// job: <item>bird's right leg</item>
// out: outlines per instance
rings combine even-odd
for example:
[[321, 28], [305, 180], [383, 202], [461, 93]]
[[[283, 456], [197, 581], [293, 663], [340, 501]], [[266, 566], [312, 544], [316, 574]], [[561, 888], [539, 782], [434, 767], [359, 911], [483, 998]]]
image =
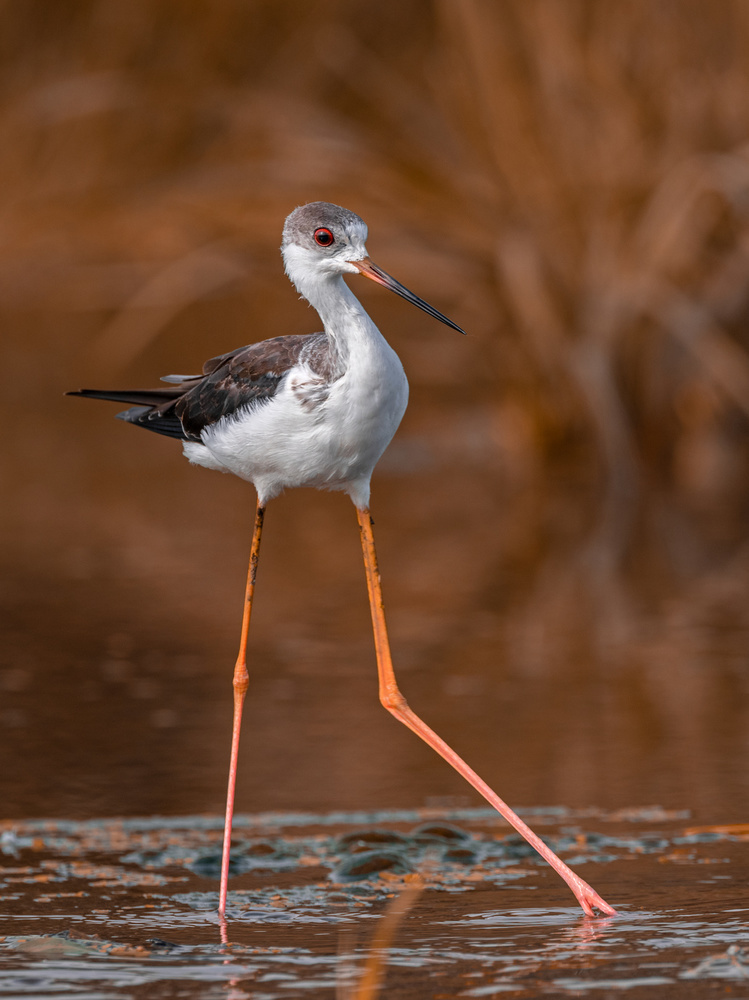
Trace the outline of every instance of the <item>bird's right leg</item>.
[[234, 701], [232, 739], [223, 843], [218, 913], [222, 921], [225, 916], [228, 881], [232, 825], [239, 745], [243, 705], [249, 682], [246, 660], [247, 639], [251, 616], [259, 554], [265, 509], [258, 498], [251, 549], [247, 580], [239, 651], [235, 666], [233, 678]]
[[378, 569], [370, 514], [368, 509], [357, 509], [373, 627], [379, 678], [380, 701], [396, 718], [415, 733], [439, 754], [479, 792], [552, 867], [568, 885], [586, 915], [593, 916], [595, 908], [606, 915], [615, 915], [616, 911], [590, 886], [568, 867], [476, 773], [429, 727], [411, 710], [398, 687], [394, 672], [385, 620], [380, 577]]

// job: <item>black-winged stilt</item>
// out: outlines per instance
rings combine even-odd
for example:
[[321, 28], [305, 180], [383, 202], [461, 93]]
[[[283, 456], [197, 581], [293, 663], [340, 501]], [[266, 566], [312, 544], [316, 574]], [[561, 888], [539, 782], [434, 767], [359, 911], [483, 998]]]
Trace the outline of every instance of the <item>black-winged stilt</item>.
[[463, 330], [375, 265], [366, 252], [367, 227], [361, 218], [350, 211], [325, 202], [315, 202], [293, 210], [284, 223], [282, 249], [286, 272], [299, 293], [319, 312], [325, 332], [279, 337], [244, 347], [207, 361], [200, 376], [165, 376], [168, 387], [153, 390], [117, 391], [81, 390], [78, 395], [134, 404], [118, 416], [123, 420], [182, 441], [184, 454], [191, 462], [241, 477], [256, 486], [257, 502], [239, 651], [234, 671], [234, 715], [219, 898], [219, 916], [225, 918], [231, 833], [242, 709], [248, 685], [246, 649], [265, 506], [285, 488], [303, 486], [345, 491], [354, 503], [359, 523], [378, 667], [380, 699], [384, 707], [442, 756], [515, 828], [564, 879], [586, 914], [617, 912], [563, 862], [458, 755], [411, 710], [399, 690], [392, 665], [369, 507], [370, 479], [375, 466], [399, 426], [407, 405], [408, 384], [400, 361], [342, 278], [359, 273], [385, 286], [453, 329]]

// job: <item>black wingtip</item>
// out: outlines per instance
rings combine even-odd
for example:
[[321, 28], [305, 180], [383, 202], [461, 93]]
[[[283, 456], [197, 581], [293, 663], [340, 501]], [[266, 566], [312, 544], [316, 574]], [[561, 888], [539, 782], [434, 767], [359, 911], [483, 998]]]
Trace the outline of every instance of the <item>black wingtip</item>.
[[86, 389], [81, 389], [79, 390], [71, 390], [64, 393], [65, 396], [75, 396], [87, 398], [108, 399], [112, 400], [110, 394], [105, 391]]

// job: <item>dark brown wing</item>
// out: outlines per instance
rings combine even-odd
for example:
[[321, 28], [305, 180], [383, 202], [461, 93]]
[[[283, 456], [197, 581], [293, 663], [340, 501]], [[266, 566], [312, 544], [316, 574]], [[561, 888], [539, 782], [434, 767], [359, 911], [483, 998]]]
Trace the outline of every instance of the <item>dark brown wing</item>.
[[289, 370], [298, 364], [315, 348], [329, 345], [325, 334], [283, 336], [248, 346], [210, 360], [204, 366], [204, 376], [183, 394], [174, 405], [174, 411], [180, 420], [188, 439], [199, 439], [204, 428], [244, 408], [264, 404], [272, 399]]
[[71, 394], [138, 404], [116, 416], [160, 434], [198, 442], [204, 428], [241, 409], [265, 403], [272, 399], [288, 371], [303, 360], [321, 375], [329, 376], [332, 366], [329, 341], [324, 333], [309, 335], [293, 335], [280, 337], [243, 347], [205, 362], [202, 376], [167, 376], [168, 380], [179, 383], [166, 389], [125, 391], [85, 390]]

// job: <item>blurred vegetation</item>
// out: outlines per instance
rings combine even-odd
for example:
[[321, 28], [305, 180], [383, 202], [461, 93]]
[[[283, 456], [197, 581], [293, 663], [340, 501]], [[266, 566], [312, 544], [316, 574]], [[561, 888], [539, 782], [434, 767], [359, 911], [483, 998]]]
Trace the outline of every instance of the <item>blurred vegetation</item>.
[[[542, 483], [552, 470], [577, 466], [577, 481], [598, 483], [597, 537], [617, 563], [646, 485], [682, 502], [730, 547], [743, 537], [748, 494], [749, 338], [745, 324], [749, 299], [749, 9], [743, 0], [627, 0], [407, 0], [394, 6], [332, 0], [317, 4], [263, 0], [72, 0], [62, 5], [8, 0], [3, 6], [0, 72], [0, 183], [3, 193], [0, 302], [13, 351], [5, 365], [8, 407], [22, 405], [25, 363], [41, 390], [56, 391], [55, 370], [71, 382], [143, 379], [284, 329], [276, 245], [281, 221], [292, 206], [318, 197], [338, 201], [365, 215], [387, 253], [384, 264], [460, 321], [473, 334], [467, 347], [395, 337], [419, 400], [443, 395], [482, 402], [489, 445], [479, 452], [510, 486]], [[31, 328], [14, 317], [30, 310], [47, 318]], [[182, 349], [159, 349], [177, 329]], [[206, 334], [204, 302], [216, 309]]]

